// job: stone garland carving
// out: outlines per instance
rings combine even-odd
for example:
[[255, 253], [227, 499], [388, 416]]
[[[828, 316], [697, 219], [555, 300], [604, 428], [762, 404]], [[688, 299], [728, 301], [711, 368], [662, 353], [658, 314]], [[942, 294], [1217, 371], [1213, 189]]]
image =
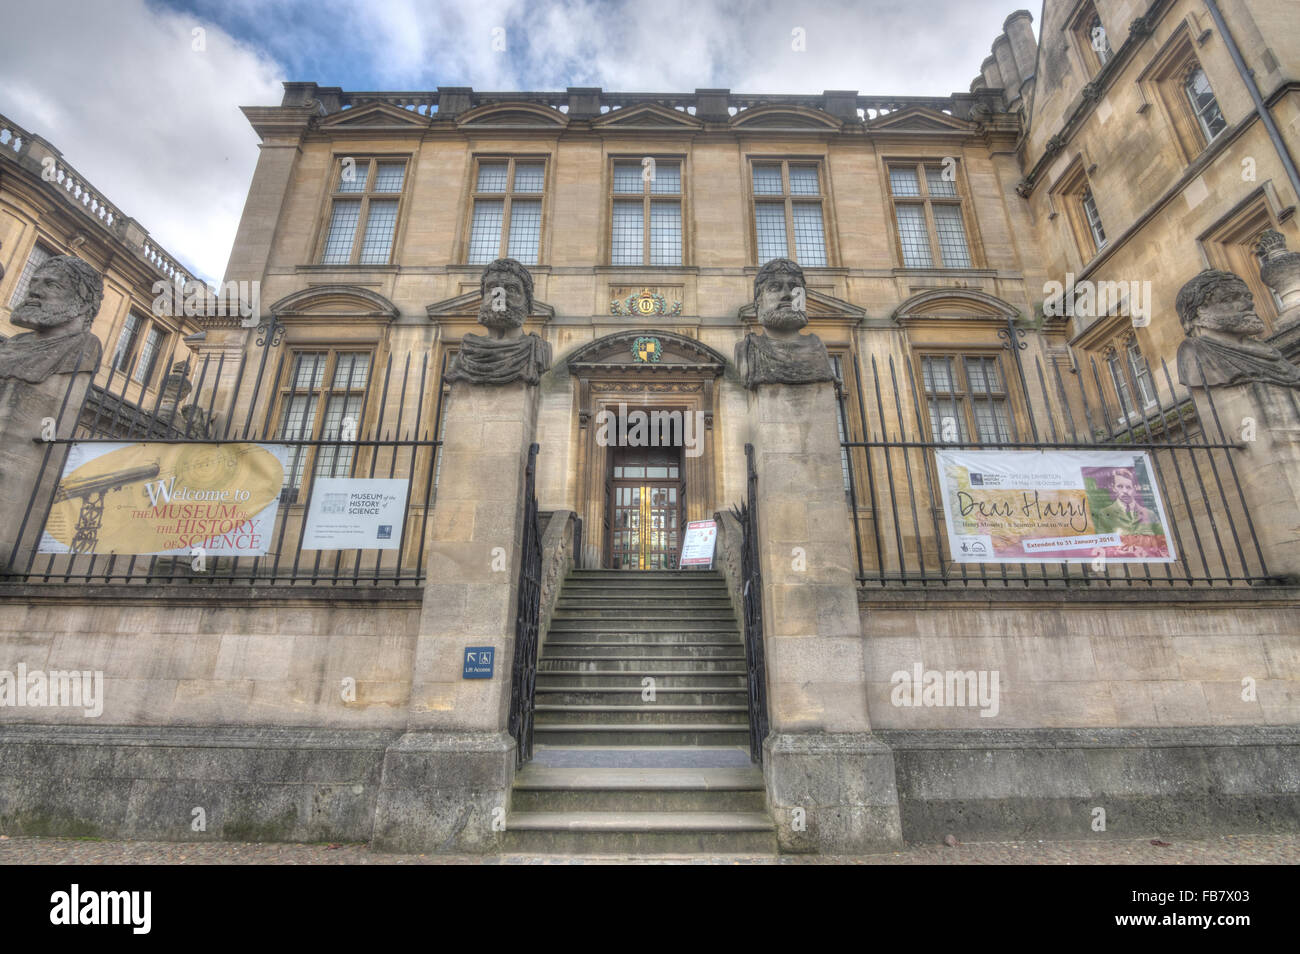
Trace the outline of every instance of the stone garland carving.
[[32, 329], [0, 343], [0, 379], [12, 378], [31, 384], [40, 384], [53, 375], [96, 371], [102, 356], [102, 345], [90, 329], [103, 298], [103, 277], [88, 264], [75, 256], [59, 255], [46, 260], [33, 273], [25, 298], [13, 311], [10, 320], [15, 326]]
[[514, 259], [498, 259], [486, 266], [482, 274], [479, 322], [489, 330], [489, 335], [465, 334], [460, 350], [453, 358], [446, 375], [447, 381], [464, 381], [478, 385], [501, 386], [521, 380], [528, 384], [537, 384], [542, 374], [550, 367], [551, 347], [535, 334], [523, 334], [522, 327], [533, 306], [533, 278], [525, 267]]
[[763, 384], [805, 384], [835, 381], [835, 376], [827, 350], [818, 335], [798, 333], [808, 322], [804, 308], [796, 309], [795, 289], [802, 289], [806, 296], [806, 285], [802, 269], [790, 259], [773, 259], [762, 266], [755, 278], [754, 286], [757, 315], [765, 330], [763, 336], [751, 333], [736, 345], [735, 359], [746, 388], [754, 389]]
[[1275, 348], [1257, 338], [1266, 328], [1254, 310], [1252, 294], [1244, 281], [1232, 272], [1210, 269], [1201, 272], [1182, 287], [1176, 298], [1176, 310], [1187, 337], [1177, 351], [1177, 366], [1180, 379], [1186, 387], [1223, 386], [1250, 383], [1262, 383], [1300, 389], [1300, 369], [1291, 363]]

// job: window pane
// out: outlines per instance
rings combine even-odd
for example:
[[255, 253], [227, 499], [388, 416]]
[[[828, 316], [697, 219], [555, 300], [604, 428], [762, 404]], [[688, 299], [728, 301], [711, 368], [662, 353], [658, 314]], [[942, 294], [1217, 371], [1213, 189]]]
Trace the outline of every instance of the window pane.
[[827, 265], [821, 204], [807, 203], [795, 203], [793, 207], [793, 219], [797, 259], [799, 264], [807, 266], [823, 266]]
[[1135, 341], [1130, 341], [1127, 349], [1130, 365], [1137, 388], [1144, 407], [1148, 407], [1156, 403], [1156, 397], [1154, 391], [1150, 369]]
[[924, 357], [922, 361], [923, 380], [926, 393], [947, 392], [955, 391], [952, 359], [945, 357]]
[[642, 201], [620, 201], [614, 203], [613, 210], [611, 253], [611, 263], [615, 265], [643, 265], [643, 210]]
[[1204, 70], [1198, 67], [1190, 72], [1185, 81], [1185, 88], [1207, 139], [1213, 139], [1226, 128], [1226, 121], [1223, 117]]
[[354, 163], [346, 162], [341, 162], [337, 192], [364, 192], [369, 172], [369, 160], [362, 160]]
[[352, 245], [360, 212], [360, 200], [340, 200], [335, 202], [322, 260], [322, 264], [346, 264], [350, 261]]
[[327, 355], [323, 352], [302, 352], [295, 355], [294, 371], [292, 378], [292, 388], [296, 390], [307, 390], [319, 388], [323, 382]]
[[782, 258], [788, 256], [784, 209], [783, 205], [772, 203], [758, 203], [755, 207], [758, 259], [760, 265], [774, 258]]
[[499, 253], [504, 210], [504, 200], [475, 200], [468, 260], [469, 264], [486, 264], [497, 258]]
[[1087, 187], [1082, 194], [1081, 199], [1087, 222], [1095, 244], [1098, 250], [1105, 246], [1107, 240], [1091, 189]]
[[541, 200], [513, 200], [511, 208], [508, 255], [525, 265], [534, 265], [538, 263], [541, 217]]
[[[352, 421], [350, 430], [355, 435], [363, 402], [361, 395], [346, 396], [332, 396], [327, 400], [325, 414], [320, 435], [321, 440], [338, 440], [343, 438], [345, 422]], [[339, 447], [322, 445], [318, 448], [315, 469], [316, 476], [343, 476], [349, 474], [355, 448], [351, 446]]]
[[944, 167], [926, 167], [927, 186], [931, 196], [940, 197], [954, 197], [958, 195], [955, 179], [950, 180], [944, 178]]
[[655, 168], [655, 174], [651, 184], [651, 192], [655, 194], [681, 194], [681, 174], [680, 163], [674, 162], [657, 161]]
[[506, 192], [508, 162], [501, 161], [499, 162], [480, 162], [476, 190], [480, 192]]
[[517, 162], [515, 167], [514, 186], [514, 192], [541, 193], [544, 189], [544, 162]]
[[112, 361], [112, 368], [117, 371], [126, 371], [129, 364], [130, 358], [139, 333], [141, 318], [137, 314], [129, 313], [120, 336]]
[[943, 263], [946, 267], [957, 268], [968, 268], [971, 264], [960, 208], [956, 205], [934, 204], [933, 209]]
[[656, 201], [651, 203], [650, 265], [680, 265], [682, 260], [682, 236], [680, 203], [675, 201]]
[[892, 194], [901, 197], [914, 197], [920, 195], [920, 188], [915, 169], [908, 167], [890, 167], [889, 172]]
[[132, 378], [137, 383], [146, 384], [150, 381], [163, 337], [162, 333], [157, 327], [151, 327], [147, 335], [138, 360]]
[[931, 399], [928, 404], [932, 433], [932, 440], [947, 442], [969, 442], [969, 433], [965, 417], [961, 412], [960, 403], [954, 399]]
[[382, 192], [393, 193], [401, 191], [404, 179], [404, 163], [398, 162], [380, 162], [378, 166], [374, 188], [374, 192]]
[[753, 190], [754, 194], [773, 195], [782, 195], [783, 191], [781, 169], [780, 165], [770, 164], [754, 164], [753, 169]]
[[339, 354], [336, 361], [332, 387], [339, 390], [353, 390], [362, 388], [366, 385], [369, 363], [369, 354], [365, 352], [345, 352]]
[[54, 254], [44, 246], [38, 243], [33, 246], [32, 250], [16, 284], [10, 300], [10, 307], [14, 308], [21, 303], [26, 295], [32, 276], [37, 269]]
[[900, 243], [902, 249], [904, 267], [927, 268], [933, 265], [923, 208], [919, 205], [909, 204], [901, 204], [896, 206]]
[[791, 193], [797, 195], [820, 195], [817, 167], [812, 166], [791, 166], [789, 172]]
[[981, 443], [1011, 442], [1010, 421], [1005, 401], [982, 399], [971, 402], [974, 413], [978, 438]]
[[614, 192], [626, 194], [644, 194], [644, 182], [641, 161], [632, 161], [616, 161], [614, 165]]
[[964, 361], [969, 389], [972, 394], [1001, 393], [1003, 389], [998, 366], [997, 359], [989, 357], [966, 357]]
[[1134, 410], [1129, 384], [1118, 355], [1112, 355], [1107, 358], [1107, 363], [1116, 391], [1119, 404], [1119, 410], [1122, 415]]
[[369, 207], [368, 219], [359, 260], [363, 264], [387, 264], [390, 257], [398, 204], [396, 200], [372, 200]]
[[1106, 32], [1101, 23], [1099, 16], [1094, 15], [1089, 23], [1088, 32], [1088, 41], [1096, 53], [1100, 64], [1104, 66], [1113, 54]]

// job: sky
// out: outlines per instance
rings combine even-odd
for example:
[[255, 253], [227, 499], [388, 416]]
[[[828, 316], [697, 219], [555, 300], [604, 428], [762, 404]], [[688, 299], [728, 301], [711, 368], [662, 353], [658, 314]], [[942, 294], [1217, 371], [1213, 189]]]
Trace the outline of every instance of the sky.
[[0, 114], [50, 142], [75, 169], [195, 274], [211, 282], [223, 275], [258, 154], [258, 139], [238, 107], [279, 105], [284, 81], [310, 81], [351, 90], [433, 90], [440, 86], [472, 86], [480, 90], [562, 90], [569, 86], [597, 86], [616, 92], [681, 92], [720, 87], [741, 93], [819, 93], [826, 89], [856, 89], [865, 94], [940, 95], [969, 88], [1015, 0], [755, 0], [264, 0], [0, 0]]

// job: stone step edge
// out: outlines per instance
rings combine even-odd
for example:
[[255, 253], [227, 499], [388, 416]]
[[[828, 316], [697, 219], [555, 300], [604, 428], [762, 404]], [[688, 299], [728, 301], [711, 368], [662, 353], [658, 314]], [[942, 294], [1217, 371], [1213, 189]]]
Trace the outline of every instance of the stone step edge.
[[507, 829], [521, 830], [655, 832], [689, 831], [696, 832], [727, 831], [774, 831], [776, 826], [767, 814], [752, 812], [611, 812], [535, 812], [513, 813], [508, 816]]

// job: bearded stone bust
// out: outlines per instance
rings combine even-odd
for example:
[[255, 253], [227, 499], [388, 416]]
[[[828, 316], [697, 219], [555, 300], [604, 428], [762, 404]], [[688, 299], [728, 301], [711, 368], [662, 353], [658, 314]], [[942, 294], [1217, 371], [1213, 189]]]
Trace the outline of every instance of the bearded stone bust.
[[31, 278], [25, 298], [12, 312], [10, 320], [14, 325], [31, 330], [0, 343], [0, 379], [13, 379], [38, 385], [53, 375], [97, 370], [102, 356], [102, 346], [90, 329], [103, 297], [102, 277], [89, 264], [74, 256], [61, 255], [50, 258], [37, 268]]
[[1186, 387], [1219, 386], [1258, 382], [1300, 389], [1300, 369], [1293, 365], [1274, 347], [1255, 338], [1267, 329], [1254, 310], [1252, 294], [1244, 281], [1232, 272], [1211, 269], [1203, 271], [1184, 285], [1176, 298], [1176, 309], [1187, 336], [1176, 354], [1179, 378]]
[[536, 384], [550, 365], [550, 346], [536, 335], [523, 333], [523, 324], [533, 308], [533, 278], [525, 267], [514, 259], [498, 259], [487, 265], [482, 273], [479, 321], [489, 331], [488, 335], [466, 334], [447, 371], [447, 380], [486, 385], [503, 385], [522, 380], [528, 384]]
[[806, 284], [801, 267], [790, 259], [777, 258], [764, 264], [755, 277], [754, 290], [757, 316], [765, 331], [764, 335], [749, 334], [736, 346], [735, 359], [746, 387], [752, 390], [761, 384], [804, 384], [833, 381], [835, 377], [826, 348], [816, 334], [800, 334], [800, 330], [807, 325], [806, 308]]

